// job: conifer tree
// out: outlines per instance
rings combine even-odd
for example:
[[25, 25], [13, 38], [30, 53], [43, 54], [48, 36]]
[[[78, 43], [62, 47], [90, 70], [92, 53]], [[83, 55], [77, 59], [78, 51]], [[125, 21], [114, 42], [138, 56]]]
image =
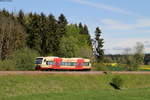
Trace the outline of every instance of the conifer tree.
[[3, 9], [1, 13], [2, 15], [6, 17], [10, 17], [10, 16], [9, 12], [5, 9]]
[[24, 12], [21, 10], [20, 10], [17, 17], [18, 22], [23, 26], [25, 26], [25, 19]]
[[99, 28], [98, 26], [95, 31], [95, 40], [94, 44], [95, 48], [95, 54], [97, 62], [101, 62], [103, 60], [104, 56], [104, 52], [102, 48], [103, 48], [104, 41], [102, 37], [101, 39], [101, 33], [102, 33], [100, 29]]
[[80, 33], [79, 31], [80, 34], [84, 34], [84, 28], [81, 22], [79, 24]]
[[53, 54], [54, 51], [55, 53], [55, 48], [54, 47], [58, 46], [57, 43], [56, 38], [55, 40], [55, 35], [58, 35], [56, 34], [57, 26], [57, 22], [55, 18], [51, 13], [48, 17], [48, 38], [49, 36], [48, 41], [49, 41], [48, 44], [47, 50], [48, 54]]
[[39, 17], [35, 12], [34, 16], [31, 12], [29, 15], [29, 20], [28, 18], [29, 21], [27, 26], [27, 30], [28, 36], [27, 43], [28, 47], [37, 51], [40, 53], [41, 53], [41, 37], [39, 33], [39, 22], [38, 24], [39, 20]]
[[58, 24], [60, 24], [64, 26], [65, 26], [69, 23], [68, 22], [66, 18], [63, 14], [60, 14], [59, 18], [58, 19]]
[[62, 14], [61, 14], [58, 19], [58, 28], [57, 33], [61, 36], [59, 37], [63, 37], [66, 33], [66, 27], [68, 23], [68, 22], [64, 15]]
[[41, 14], [41, 19], [42, 17], [41, 23], [42, 21], [41, 25], [43, 26], [39, 27], [43, 30], [41, 31], [42, 35], [41, 38], [42, 36], [42, 46], [41, 44], [42, 51], [42, 55], [47, 56], [45, 55], [52, 54], [53, 56], [53, 51], [56, 51], [53, 49], [54, 45], [58, 42], [56, 41], [55, 40], [55, 36], [54, 38], [56, 31], [56, 26], [57, 28], [56, 24], [57, 26], [56, 21], [56, 20], [54, 16], [52, 14], [47, 17], [43, 14]]
[[41, 13], [39, 17], [38, 28], [38, 32], [41, 38], [41, 55], [45, 56], [48, 52], [47, 50], [48, 46], [48, 42], [50, 41], [48, 41], [49, 37], [48, 34], [49, 34], [47, 30], [48, 30], [48, 23], [46, 15], [43, 13]]
[[55, 43], [54, 47], [55, 53], [53, 54], [58, 55], [59, 54], [59, 50], [60, 46], [59, 48], [60, 44], [61, 38], [65, 36], [66, 34], [66, 27], [68, 23], [68, 22], [64, 15], [62, 14], [61, 14], [58, 19], [57, 29], [55, 35], [54, 34], [55, 38]]
[[84, 30], [84, 34], [89, 35], [89, 33], [87, 25], [84, 25], [83, 30]]
[[92, 44], [89, 32], [87, 25], [84, 25], [83, 30], [84, 28], [84, 34], [87, 35], [87, 41], [90, 47], [92, 47]]

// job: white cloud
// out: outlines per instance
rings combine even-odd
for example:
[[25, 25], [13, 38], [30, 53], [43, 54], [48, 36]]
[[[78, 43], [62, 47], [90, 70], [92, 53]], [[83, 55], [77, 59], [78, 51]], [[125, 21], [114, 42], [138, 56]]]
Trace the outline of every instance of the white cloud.
[[140, 16], [132, 12], [124, 10], [124, 9], [119, 8], [108, 5], [102, 3], [98, 3], [90, 1], [84, 0], [68, 0], [70, 1], [84, 5], [85, 5], [96, 8], [100, 9], [104, 9], [105, 10], [119, 13], [127, 15], [132, 15], [139, 16], [140, 18]]
[[107, 41], [106, 39], [106, 41], [104, 49], [105, 49], [105, 53], [110, 54], [108, 53], [113, 54], [122, 54], [126, 48], [132, 48], [137, 44], [135, 43], [140, 42], [144, 44], [145, 49], [145, 53], [150, 53], [150, 42], [149, 38], [130, 38], [128, 39], [116, 39], [118, 40], [112, 39]]
[[[124, 23], [120, 21], [111, 19], [102, 19], [101, 22], [104, 26], [103, 27], [108, 30], [128, 30], [139, 29], [146, 28], [150, 27], [150, 19], [137, 19], [135, 22], [135, 23], [130, 24]], [[150, 32], [150, 30], [144, 30], [144, 32]]]
[[137, 22], [136, 27], [150, 27], [150, 19], [138, 19]]
[[132, 28], [133, 26], [129, 24], [125, 24], [120, 21], [111, 19], [103, 19], [102, 18], [101, 23], [104, 24], [105, 29], [118, 30], [128, 30]]

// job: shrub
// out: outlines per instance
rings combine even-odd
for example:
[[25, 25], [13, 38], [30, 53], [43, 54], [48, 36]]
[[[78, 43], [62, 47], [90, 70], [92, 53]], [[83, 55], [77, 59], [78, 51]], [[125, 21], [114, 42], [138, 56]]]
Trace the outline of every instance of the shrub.
[[92, 63], [93, 69], [93, 70], [100, 71], [107, 71], [108, 69], [106, 65], [102, 63], [94, 63], [93, 65]]
[[16, 70], [14, 63], [12, 60], [3, 60], [5, 61], [0, 61], [0, 69], [1, 71], [5, 71]]
[[118, 76], [117, 76], [113, 78], [112, 77], [112, 82], [109, 84], [114, 87], [113, 88], [120, 90], [123, 84], [123, 80]]
[[24, 49], [17, 50], [17, 51], [12, 54], [14, 55], [11, 55], [10, 59], [12, 59], [15, 67], [17, 71], [18, 70], [34, 70], [34, 63], [35, 59], [38, 55], [39, 54], [35, 51], [28, 48], [24, 48]]

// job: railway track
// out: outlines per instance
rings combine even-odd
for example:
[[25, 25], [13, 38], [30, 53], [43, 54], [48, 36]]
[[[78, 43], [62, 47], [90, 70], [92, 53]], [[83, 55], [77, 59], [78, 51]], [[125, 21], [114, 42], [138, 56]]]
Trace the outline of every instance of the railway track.
[[144, 71], [0, 71], [0, 75], [4, 75], [15, 74], [105, 74], [109, 73], [114, 74], [150, 74], [150, 72]]

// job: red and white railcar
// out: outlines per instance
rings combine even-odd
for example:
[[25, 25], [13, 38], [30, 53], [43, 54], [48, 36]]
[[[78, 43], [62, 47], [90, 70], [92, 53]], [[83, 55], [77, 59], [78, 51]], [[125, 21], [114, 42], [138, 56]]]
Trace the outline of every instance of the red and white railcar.
[[91, 68], [91, 64], [89, 59], [77, 58], [68, 58], [52, 57], [37, 57], [35, 62], [36, 66], [35, 69], [40, 70], [54, 70], [52, 69], [59, 70], [90, 70]]

